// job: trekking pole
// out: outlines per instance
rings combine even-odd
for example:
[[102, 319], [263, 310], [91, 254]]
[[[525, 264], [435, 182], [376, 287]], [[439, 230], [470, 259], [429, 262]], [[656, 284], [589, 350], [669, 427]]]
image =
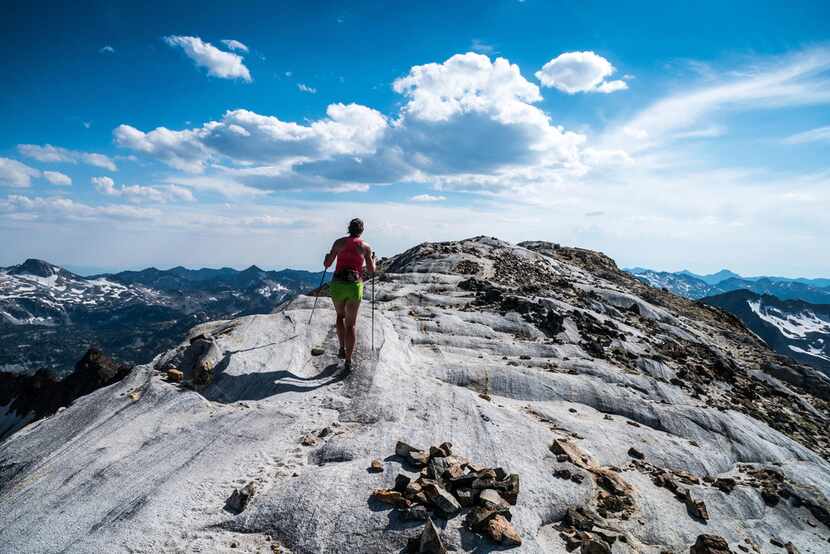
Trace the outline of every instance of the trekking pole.
[[371, 319], [371, 345], [373, 356], [375, 352], [374, 341], [374, 325], [375, 303], [375, 281], [377, 277], [376, 270], [373, 275], [372, 282], [372, 289], [371, 294], [372, 298], [371, 301], [372, 306]]
[[320, 292], [327, 272], [327, 268], [324, 268], [324, 272], [322, 274], [320, 284], [316, 292], [315, 299], [311, 313], [309, 318], [308, 325], [310, 327], [313, 315], [316, 308], [317, 302], [319, 298]]

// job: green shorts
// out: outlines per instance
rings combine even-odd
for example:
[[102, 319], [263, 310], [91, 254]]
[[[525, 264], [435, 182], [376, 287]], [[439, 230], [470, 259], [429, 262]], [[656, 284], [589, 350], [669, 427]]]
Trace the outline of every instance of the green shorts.
[[354, 282], [332, 281], [329, 288], [331, 298], [336, 301], [355, 301], [360, 302], [363, 297], [363, 281]]

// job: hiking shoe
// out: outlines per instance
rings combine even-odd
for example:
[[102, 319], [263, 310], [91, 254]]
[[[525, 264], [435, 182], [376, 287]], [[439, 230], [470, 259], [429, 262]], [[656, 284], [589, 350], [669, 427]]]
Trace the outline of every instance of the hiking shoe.
[[343, 359], [345, 358], [345, 348], [342, 346], [341, 346], [338, 353], [338, 358]]
[[350, 373], [352, 369], [352, 364], [351, 360], [346, 360], [344, 363], [344, 373]]

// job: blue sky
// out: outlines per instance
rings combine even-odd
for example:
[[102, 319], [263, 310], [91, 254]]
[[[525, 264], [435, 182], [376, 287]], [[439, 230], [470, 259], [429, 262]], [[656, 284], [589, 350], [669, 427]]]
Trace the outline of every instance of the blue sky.
[[0, 266], [34, 256], [77, 267], [210, 266], [317, 267], [322, 254], [352, 216], [365, 218], [368, 238], [381, 254], [394, 254], [416, 243], [487, 234], [513, 241], [537, 239], [602, 250], [622, 264], [709, 272], [725, 266], [746, 274], [830, 275], [826, 241], [830, 220], [830, 8], [825, 2], [715, 2], [676, 7], [660, 3], [562, 3], [525, 1], [455, 3], [252, 3], [200, 5], [189, 3], [7, 3], [2, 22], [0, 134]]

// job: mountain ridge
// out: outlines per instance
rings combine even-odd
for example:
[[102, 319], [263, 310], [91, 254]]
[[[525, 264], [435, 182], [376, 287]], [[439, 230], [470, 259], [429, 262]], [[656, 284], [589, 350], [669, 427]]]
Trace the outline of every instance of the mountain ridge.
[[21, 264], [0, 269], [0, 338], [9, 348], [0, 351], [0, 370], [24, 372], [46, 369], [66, 373], [90, 346], [97, 346], [125, 363], [145, 363], [161, 348], [173, 346], [176, 340], [192, 326], [202, 321], [250, 313], [266, 313], [290, 296], [318, 284], [321, 274], [291, 269], [265, 272], [254, 266], [245, 270], [203, 268], [192, 270], [178, 266], [165, 271], [156, 268], [82, 277], [43, 260], [30, 259]]
[[[792, 299], [801, 300], [815, 304], [830, 303], [830, 286], [818, 286], [810, 283], [830, 283], [828, 279], [793, 279], [774, 277], [730, 277], [711, 283], [689, 272], [664, 272], [641, 268], [632, 268], [624, 270], [656, 288], [665, 288], [681, 296], [693, 299], [698, 299], [728, 292], [732, 290], [745, 289], [761, 294], [771, 294], [785, 300]], [[727, 274], [719, 272], [723, 277]]]
[[[336, 357], [332, 306], [315, 298], [300, 294], [273, 313], [199, 324], [178, 346], [137, 367], [121, 381], [80, 398], [60, 413], [25, 427], [0, 444], [0, 541], [22, 551], [172, 551], [253, 552], [274, 548], [297, 554], [326, 551], [375, 553], [399, 551], [424, 528], [403, 506], [393, 508], [376, 500], [373, 491], [395, 488], [398, 473], [416, 480], [421, 474], [395, 453], [397, 440], [422, 448], [451, 442], [453, 453], [520, 478], [511, 524], [523, 543], [514, 551], [564, 553], [575, 547], [618, 553], [686, 552], [705, 535], [720, 537], [730, 547], [770, 552], [770, 541], [805, 552], [822, 552], [830, 539], [830, 439], [827, 423], [830, 381], [818, 372], [777, 355], [728, 312], [647, 286], [600, 253], [537, 241], [513, 245], [487, 236], [459, 241], [420, 244], [383, 262], [376, 286], [377, 310], [364, 306], [358, 319], [358, 360], [353, 374], [343, 375]], [[448, 517], [426, 500], [437, 534], [448, 548], [461, 552], [488, 552], [503, 548], [465, 529], [464, 516]], [[248, 482], [253, 492], [240, 514], [222, 508]], [[184, 372], [184, 384], [165, 378], [172, 366]], [[311, 357], [310, 348], [321, 345], [324, 354]]]
[[753, 332], [760, 337], [775, 351], [830, 374], [830, 304], [813, 304], [799, 300], [782, 300], [772, 295], [765, 294], [761, 295], [748, 290], [736, 290], [701, 299], [701, 302], [721, 308], [728, 311], [737, 317]]

